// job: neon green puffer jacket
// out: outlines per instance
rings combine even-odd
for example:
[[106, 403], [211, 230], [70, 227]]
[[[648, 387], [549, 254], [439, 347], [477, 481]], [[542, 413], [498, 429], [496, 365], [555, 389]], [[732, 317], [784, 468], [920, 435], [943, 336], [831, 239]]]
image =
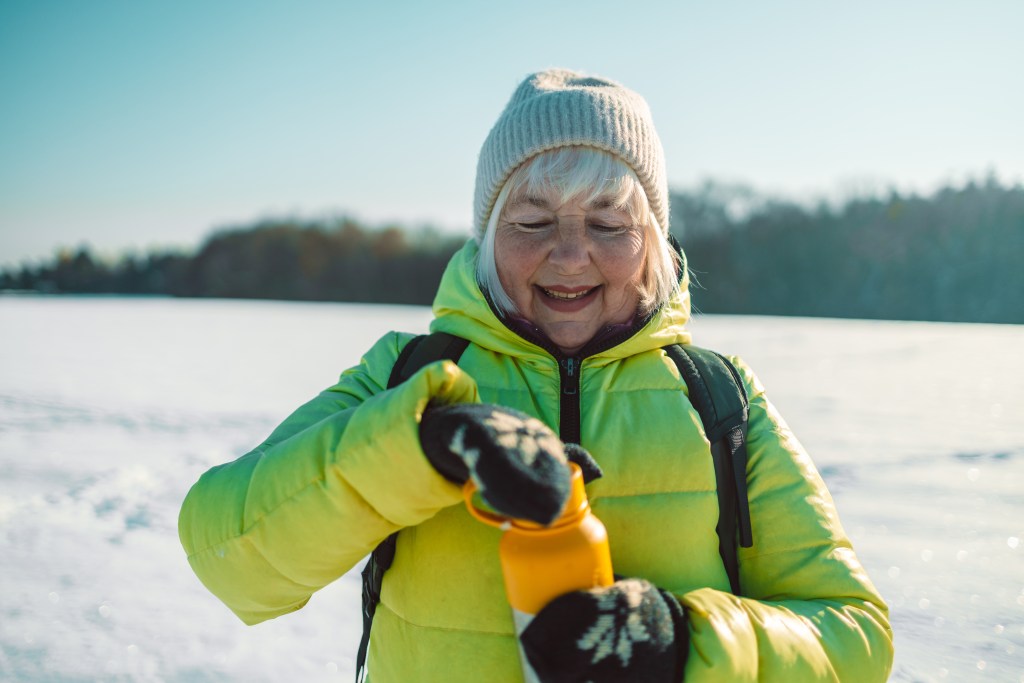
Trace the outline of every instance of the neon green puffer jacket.
[[[434, 472], [418, 445], [418, 421], [428, 403], [491, 402], [523, 410], [559, 430], [561, 379], [555, 357], [507, 329], [491, 312], [474, 279], [476, 246], [471, 242], [452, 259], [436, 298], [432, 327], [472, 341], [457, 366], [446, 361], [429, 365], [396, 389], [384, 390], [393, 364], [410, 335], [389, 333], [332, 387], [296, 411], [251, 453], [207, 472], [188, 494], [180, 514], [180, 535], [191, 565], [203, 583], [246, 623], [254, 624], [301, 608], [313, 593], [354, 567], [383, 537], [401, 528], [394, 565], [386, 575], [371, 639], [369, 670], [374, 683], [425, 681], [521, 681], [517, 646], [498, 561], [499, 531], [472, 520], [461, 503], [460, 489]], [[885, 604], [860, 565], [841, 526], [829, 494], [807, 455], [769, 402], [754, 375], [737, 359], [750, 399], [748, 482], [755, 547], [740, 550], [741, 582], [747, 597], [733, 596], [716, 546], [717, 500], [710, 448], [673, 363], [660, 347], [688, 341], [689, 296], [683, 292], [628, 340], [583, 360], [578, 370], [581, 442], [601, 464], [605, 476], [587, 487], [593, 510], [608, 529], [616, 574], [642, 577], [676, 594], [687, 610], [691, 638], [685, 681], [885, 681], [892, 663], [892, 636]]]

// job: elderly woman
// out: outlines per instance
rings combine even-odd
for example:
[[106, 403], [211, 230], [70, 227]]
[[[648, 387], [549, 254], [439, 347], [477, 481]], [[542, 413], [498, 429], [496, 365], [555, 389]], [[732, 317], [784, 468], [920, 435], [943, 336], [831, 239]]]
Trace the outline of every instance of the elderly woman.
[[[413, 335], [390, 332], [333, 386], [297, 410], [255, 450], [202, 476], [184, 501], [179, 528], [191, 565], [204, 584], [246, 623], [253, 624], [300, 609], [314, 592], [346, 573], [383, 539], [398, 531], [394, 564], [384, 577], [382, 600], [373, 622], [368, 674], [375, 683], [422, 681], [521, 681], [520, 647], [541, 681], [885, 681], [892, 663], [892, 644], [886, 606], [856, 558], [820, 476], [748, 367], [731, 357], [749, 399], [747, 493], [754, 544], [738, 550], [740, 594], [733, 594], [715, 535], [720, 513], [709, 442], [666, 345], [690, 343], [686, 260], [668, 235], [668, 196], [662, 150], [644, 99], [615, 82], [562, 70], [533, 73], [520, 85], [483, 145], [478, 164], [474, 238], [451, 260], [436, 296], [432, 329], [469, 341], [457, 364], [446, 360], [428, 363], [406, 381], [389, 388], [390, 373]], [[607, 527], [617, 581], [610, 587], [572, 593], [549, 604], [518, 638], [505, 595], [497, 551], [499, 531], [474, 521], [461, 503], [461, 483], [472, 476], [492, 506], [543, 521], [564, 501], [552, 464], [565, 463], [561, 442], [585, 447], [604, 475], [586, 486], [594, 511]], [[565, 447], [569, 455], [595, 470], [580, 447]], [[500, 433], [511, 424], [516, 440]]]

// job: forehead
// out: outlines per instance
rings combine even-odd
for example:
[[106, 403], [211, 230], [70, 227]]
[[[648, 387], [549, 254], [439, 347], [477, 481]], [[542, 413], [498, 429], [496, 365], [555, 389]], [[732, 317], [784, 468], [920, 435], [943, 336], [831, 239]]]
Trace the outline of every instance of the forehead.
[[555, 211], [564, 208], [578, 208], [586, 210], [614, 210], [627, 211], [622, 207], [617, 207], [615, 197], [610, 193], [585, 193], [567, 197], [560, 189], [550, 185], [545, 185], [538, 187], [522, 187], [508, 200], [506, 206], [510, 208], [524, 208], [533, 207], [546, 210]]

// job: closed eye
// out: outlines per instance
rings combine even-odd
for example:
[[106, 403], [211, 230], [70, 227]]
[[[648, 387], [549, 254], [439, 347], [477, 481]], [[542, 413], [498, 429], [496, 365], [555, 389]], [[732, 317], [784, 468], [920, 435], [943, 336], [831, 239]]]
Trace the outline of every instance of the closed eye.
[[596, 223], [592, 223], [588, 226], [597, 232], [601, 234], [610, 236], [623, 234], [631, 229], [634, 226], [628, 225], [609, 225]]

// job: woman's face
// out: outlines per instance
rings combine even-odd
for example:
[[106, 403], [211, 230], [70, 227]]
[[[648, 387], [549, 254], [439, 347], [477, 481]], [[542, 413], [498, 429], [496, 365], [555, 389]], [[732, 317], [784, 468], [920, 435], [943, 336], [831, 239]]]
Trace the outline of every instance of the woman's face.
[[577, 199], [559, 206], [559, 193], [551, 192], [510, 197], [500, 217], [495, 236], [495, 259], [500, 282], [522, 316], [540, 329], [567, 355], [572, 355], [607, 325], [628, 322], [636, 313], [639, 303], [638, 283], [644, 263], [644, 240], [642, 228], [634, 225], [629, 213], [599, 200], [585, 206]]

